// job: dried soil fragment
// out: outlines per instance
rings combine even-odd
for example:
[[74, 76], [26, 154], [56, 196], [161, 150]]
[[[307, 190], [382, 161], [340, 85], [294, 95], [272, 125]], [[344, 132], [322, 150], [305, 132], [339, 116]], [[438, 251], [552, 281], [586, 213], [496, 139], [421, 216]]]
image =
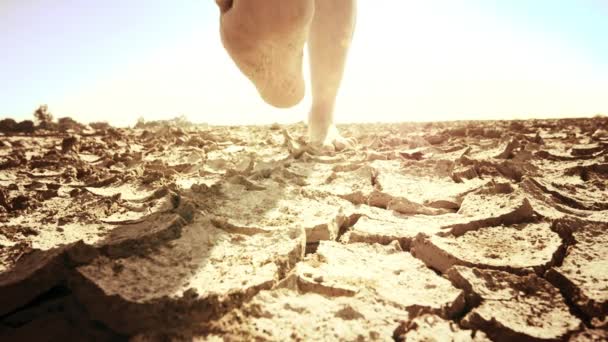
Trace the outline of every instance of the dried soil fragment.
[[229, 233], [216, 228], [206, 219], [197, 218], [193, 223], [183, 228], [181, 237], [169, 242], [144, 256], [132, 256], [122, 259], [111, 259], [99, 257], [89, 264], [78, 268], [70, 286], [79, 299], [95, 319], [103, 322], [117, 332], [129, 334], [145, 331], [162, 331], [186, 325], [194, 321], [204, 322], [213, 319], [248, 300], [260, 290], [271, 288], [303, 256], [305, 238], [302, 230], [283, 230], [249, 236]]
[[485, 270], [460, 266], [454, 266], [447, 271], [447, 275], [454, 285], [465, 290], [468, 304], [475, 307], [463, 319], [461, 323], [466, 328], [478, 329], [482, 330], [492, 339], [498, 341], [529, 340], [537, 341], [550, 340], [559, 340], [578, 330], [581, 326], [580, 320], [571, 314], [568, 307], [558, 289], [545, 280], [533, 274], [522, 276], [517, 276], [503, 271]]
[[[449, 166], [450, 162], [442, 163], [438, 161], [433, 161], [421, 169], [421, 165], [410, 165], [403, 170], [397, 161], [375, 161], [371, 164], [379, 171], [375, 181], [381, 190], [382, 196], [378, 195], [370, 200], [370, 204], [382, 207], [387, 207], [406, 214], [420, 214], [435, 215], [449, 212], [453, 209], [459, 207], [463, 195], [482, 186], [486, 182], [480, 179], [475, 179], [457, 183], [450, 177], [453, 169], [453, 163]], [[433, 204], [440, 202], [445, 204], [438, 206]], [[447, 209], [443, 209], [446, 203], [450, 204]]]
[[605, 201], [607, 191], [598, 191], [598, 189], [593, 189], [588, 194], [585, 187], [580, 185], [576, 187], [573, 185], [570, 186], [566, 185], [559, 186], [541, 179], [530, 178], [530, 181], [534, 183], [539, 188], [556, 199], [560, 203], [574, 209], [583, 210], [608, 210], [608, 201]]
[[377, 191], [373, 184], [376, 176], [376, 172], [371, 166], [363, 166], [353, 170], [335, 171], [325, 178], [322, 184], [318, 184], [314, 188], [345, 199], [355, 204], [366, 204], [370, 202], [370, 197], [374, 195]]
[[248, 191], [245, 186], [236, 184], [223, 184], [222, 189], [223, 196], [217, 198], [210, 202], [207, 209], [213, 216], [213, 221], [216, 226], [229, 231], [247, 234], [253, 234], [290, 227], [305, 228], [308, 243], [317, 242], [321, 240], [335, 240], [338, 236], [340, 226], [344, 219], [344, 210], [351, 207], [350, 203], [340, 198], [313, 191], [306, 191], [284, 186], [271, 181], [263, 182], [265, 190], [255, 191]]
[[142, 202], [147, 200], [155, 194], [155, 189], [144, 187], [138, 187], [133, 185], [127, 184], [122, 185], [103, 187], [86, 187], [85, 189], [93, 194], [103, 197], [111, 198], [119, 195], [122, 200], [137, 202]]
[[582, 156], [593, 155], [606, 149], [607, 148], [606, 146], [602, 144], [595, 143], [593, 144], [576, 145], [572, 147], [571, 154], [574, 156]]
[[[557, 219], [562, 218], [568, 214], [575, 215], [579, 214], [580, 211], [563, 205], [559, 203], [549, 194], [544, 191], [537, 183], [526, 177], [520, 184], [522, 190], [524, 190], [528, 196], [530, 202], [533, 206], [535, 212], [541, 216], [550, 219]], [[580, 216], [585, 216], [582, 212]]]
[[435, 135], [431, 135], [425, 136], [425, 138], [430, 144], [435, 145], [441, 144], [449, 140], [449, 136], [448, 135], [440, 134], [433, 134]]
[[471, 166], [467, 167], [463, 167], [455, 168], [455, 169], [452, 174], [452, 178], [455, 182], [460, 183], [464, 181], [466, 179], [468, 180], [478, 178], [480, 177], [475, 167]]
[[451, 234], [458, 236], [470, 231], [485, 227], [516, 224], [531, 221], [534, 215], [534, 211], [527, 198], [515, 193], [507, 194], [500, 193], [496, 194], [473, 193], [467, 195], [463, 201], [458, 213], [462, 217], [456, 222], [446, 222], [444, 226], [445, 231], [443, 235]]
[[334, 171], [333, 170], [334, 166], [329, 164], [319, 163], [292, 162], [285, 167], [284, 176], [291, 179], [296, 177], [299, 179], [296, 181], [302, 185], [307, 185], [316, 186], [324, 184]]
[[359, 242], [387, 244], [397, 239], [404, 250], [409, 250], [412, 242], [418, 234], [434, 235], [442, 231], [442, 227], [446, 222], [459, 220], [459, 216], [455, 214], [449, 214], [433, 216], [417, 215], [410, 216], [400, 215], [394, 211], [368, 207], [363, 210], [355, 210], [356, 215], [362, 215], [356, 222], [344, 235], [340, 240], [349, 243]]
[[535, 179], [529, 178], [525, 178], [521, 184], [521, 188], [527, 193], [536, 213], [544, 217], [551, 219], [560, 219], [569, 216], [576, 216], [591, 221], [604, 222], [608, 222], [608, 215], [607, 202], [595, 199], [602, 196], [602, 191], [586, 192], [592, 194], [587, 198], [580, 198], [573, 196], [567, 195], [553, 187], [549, 188], [545, 186], [546, 184], [542, 183]]
[[560, 288], [591, 320], [592, 326], [608, 328], [608, 224], [604, 223], [586, 224], [578, 228], [572, 233], [574, 244], [568, 248], [565, 258], [561, 266], [548, 270], [547, 279]]
[[[180, 204], [180, 196], [172, 192], [165, 191], [165, 195], [157, 199], [149, 198], [147, 202], [141, 203], [123, 203], [123, 208], [109, 216], [100, 219], [101, 222], [113, 224], [132, 224], [144, 221], [148, 217], [155, 214], [165, 213], [174, 209]], [[154, 194], [150, 197], [155, 197]]]
[[512, 139], [505, 145], [505, 147], [500, 149], [503, 150], [497, 155], [493, 157], [499, 159], [509, 159], [513, 158], [514, 154], [514, 151], [518, 149], [520, 145], [518, 141], [514, 139]]
[[284, 288], [271, 291], [262, 291], [243, 307], [230, 313], [215, 324], [213, 330], [215, 334], [221, 336], [221, 340], [228, 341], [256, 340], [261, 341], [286, 341], [293, 340], [316, 341], [369, 341], [383, 341], [390, 340], [394, 330], [398, 325], [398, 321], [407, 319], [408, 315], [407, 311], [379, 301], [372, 297], [363, 298], [341, 297], [328, 297], [313, 293], [302, 293]]
[[356, 216], [361, 216], [343, 236], [341, 241], [350, 242], [362, 242], [386, 244], [393, 240], [398, 240], [403, 248], [408, 250], [418, 234], [428, 235], [459, 236], [469, 231], [474, 231], [482, 228], [521, 223], [530, 221], [533, 217], [534, 212], [526, 198], [509, 194], [470, 194], [465, 197], [461, 208], [457, 214], [450, 213], [441, 215], [416, 215], [408, 216], [395, 214], [395, 211], [378, 209], [370, 210], [361, 208], [370, 208], [365, 206], [361, 206], [354, 210]]
[[454, 265], [463, 265], [472, 267], [498, 269], [521, 274], [534, 272], [541, 274], [552, 265], [562, 247], [562, 241], [558, 234], [552, 231], [548, 223], [533, 223], [516, 226], [507, 226], [489, 227], [467, 232], [460, 236], [429, 236], [419, 235], [413, 243], [412, 254], [423, 261], [429, 266], [443, 273]]
[[448, 321], [438, 316], [430, 314], [426, 314], [407, 322], [403, 322], [399, 328], [394, 333], [395, 341], [412, 342], [447, 341], [463, 342], [468, 341], [488, 342], [490, 341], [486, 335], [480, 331], [461, 329], [458, 324], [452, 321]]
[[321, 241], [316, 253], [296, 266], [297, 284], [301, 291], [314, 292], [328, 296], [354, 296], [359, 293], [375, 293], [381, 300], [406, 310], [414, 316], [426, 312], [452, 317], [458, 314], [463, 308], [463, 299], [461, 291], [456, 289], [445, 279], [437, 275], [426, 267], [423, 263], [402, 250], [396, 242], [386, 246], [375, 244], [371, 245], [362, 243], [348, 244], [326, 241]]
[[181, 234], [182, 228], [186, 225], [186, 221], [180, 216], [176, 214], [159, 214], [148, 217], [145, 221], [134, 224], [124, 225], [113, 228], [103, 241], [96, 242], [96, 245], [101, 247], [105, 254], [111, 257], [126, 257], [132, 255], [141, 255], [146, 253], [149, 249], [169, 240], [177, 239]]

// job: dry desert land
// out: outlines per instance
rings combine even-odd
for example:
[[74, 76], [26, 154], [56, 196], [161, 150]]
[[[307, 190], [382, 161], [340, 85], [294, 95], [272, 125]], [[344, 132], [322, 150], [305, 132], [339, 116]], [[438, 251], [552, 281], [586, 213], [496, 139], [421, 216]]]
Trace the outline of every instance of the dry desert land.
[[358, 141], [355, 149], [320, 154], [305, 143], [304, 124], [245, 127], [213, 127], [176, 120], [138, 124], [134, 129], [121, 129], [99, 124], [37, 127], [7, 125], [0, 137], [0, 340], [177, 341], [395, 340], [418, 341], [595, 341], [608, 340], [608, 118], [586, 119], [344, 125], [341, 131]]

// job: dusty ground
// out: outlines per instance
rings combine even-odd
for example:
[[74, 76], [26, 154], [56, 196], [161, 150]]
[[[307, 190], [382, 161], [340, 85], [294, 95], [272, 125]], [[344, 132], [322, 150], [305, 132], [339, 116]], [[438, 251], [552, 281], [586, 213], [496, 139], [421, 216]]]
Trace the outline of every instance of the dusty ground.
[[343, 132], [358, 139], [357, 149], [318, 156], [303, 141], [305, 126], [227, 127], [196, 127], [180, 121], [141, 125], [134, 129], [75, 127], [7, 129], [0, 139], [0, 340], [221, 340], [433, 340], [608, 340], [608, 118], [595, 119], [364, 125], [344, 126]]

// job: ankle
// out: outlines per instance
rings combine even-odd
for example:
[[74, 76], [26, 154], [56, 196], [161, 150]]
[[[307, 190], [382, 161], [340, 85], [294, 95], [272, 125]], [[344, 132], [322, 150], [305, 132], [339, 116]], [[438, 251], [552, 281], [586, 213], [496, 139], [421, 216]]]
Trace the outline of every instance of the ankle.
[[331, 101], [326, 103], [313, 103], [313, 104], [309, 113], [309, 122], [326, 123], [329, 125], [333, 122], [333, 115], [334, 105]]

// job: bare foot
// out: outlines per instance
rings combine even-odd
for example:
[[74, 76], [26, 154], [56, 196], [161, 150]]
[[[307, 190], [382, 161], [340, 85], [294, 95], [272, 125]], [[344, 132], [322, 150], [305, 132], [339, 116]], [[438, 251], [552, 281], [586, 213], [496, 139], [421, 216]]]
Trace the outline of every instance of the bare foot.
[[304, 98], [305, 86], [302, 70], [303, 58], [303, 48], [308, 36], [308, 30], [314, 11], [314, 4], [309, 0], [290, 0], [289, 5], [281, 4], [282, 0], [271, 0], [255, 1], [251, 0], [231, 1], [216, 0], [221, 10], [221, 34], [223, 45], [238, 67], [254, 84], [264, 101], [271, 105], [282, 108], [294, 106]]
[[310, 144], [317, 148], [318, 148], [322, 151], [331, 152], [354, 148], [356, 144], [356, 140], [352, 138], [346, 138], [341, 135], [334, 124], [322, 124], [310, 122], [308, 128]]

